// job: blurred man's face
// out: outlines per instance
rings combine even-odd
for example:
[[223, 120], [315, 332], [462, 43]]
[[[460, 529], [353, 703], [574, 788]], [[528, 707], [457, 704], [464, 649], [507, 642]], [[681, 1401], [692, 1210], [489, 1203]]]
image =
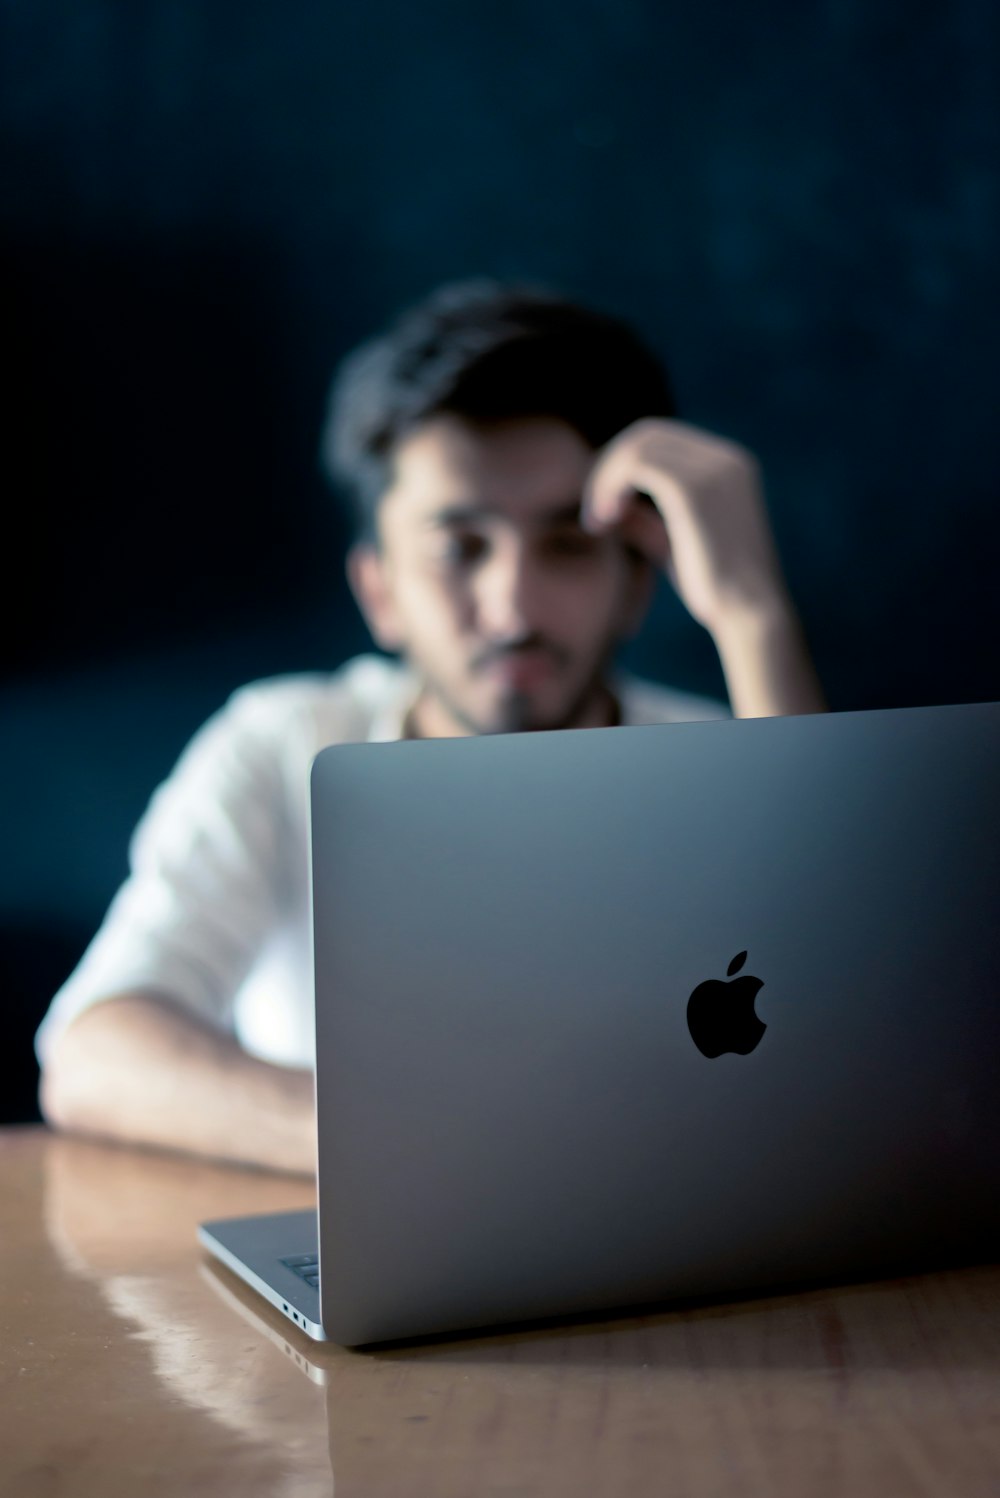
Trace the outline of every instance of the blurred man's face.
[[585, 726], [613, 721], [615, 708], [605, 678], [616, 643], [636, 629], [648, 600], [649, 576], [615, 535], [590, 536], [579, 525], [579, 509], [584, 481], [596, 455], [571, 427], [551, 417], [528, 418], [481, 426], [448, 415], [430, 419], [399, 444], [395, 455], [394, 478], [379, 507], [379, 545], [356, 547], [349, 562], [352, 584], [379, 645], [404, 654], [424, 684], [411, 720], [413, 732], [434, 736]]

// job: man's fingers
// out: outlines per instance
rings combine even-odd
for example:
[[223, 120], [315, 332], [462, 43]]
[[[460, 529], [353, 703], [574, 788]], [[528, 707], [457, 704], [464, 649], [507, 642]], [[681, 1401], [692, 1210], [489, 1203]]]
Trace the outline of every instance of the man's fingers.
[[581, 506], [581, 526], [592, 533], [599, 534], [612, 529], [619, 531], [622, 541], [639, 551], [658, 567], [665, 568], [670, 554], [669, 542], [663, 519], [653, 499], [626, 481], [616, 482], [610, 473], [596, 474], [596, 480], [586, 488]]
[[631, 485], [615, 483], [606, 478], [597, 484], [589, 484], [585, 489], [581, 507], [581, 523], [584, 529], [596, 533], [620, 523], [635, 492]]

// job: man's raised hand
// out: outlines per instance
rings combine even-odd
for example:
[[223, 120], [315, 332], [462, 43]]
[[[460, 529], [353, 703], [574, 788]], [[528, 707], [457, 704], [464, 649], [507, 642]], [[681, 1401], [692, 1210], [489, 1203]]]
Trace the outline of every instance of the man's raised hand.
[[690, 613], [714, 634], [737, 617], [790, 606], [763, 500], [758, 464], [751, 453], [737, 444], [672, 419], [644, 418], [627, 427], [599, 452], [587, 481], [581, 513], [583, 526], [595, 532], [618, 527], [620, 535], [667, 575]]

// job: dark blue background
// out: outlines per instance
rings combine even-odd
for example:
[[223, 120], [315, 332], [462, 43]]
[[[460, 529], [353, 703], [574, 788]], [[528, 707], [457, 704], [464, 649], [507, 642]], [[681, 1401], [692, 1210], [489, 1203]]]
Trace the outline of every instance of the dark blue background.
[[[778, 542], [832, 703], [837, 709], [997, 698], [998, 394], [1000, 207], [999, 9], [989, 1], [829, 0], [821, 4], [610, 0], [327, 4], [175, 0], [7, 0], [0, 8], [6, 492], [0, 762], [5, 855], [0, 862], [0, 979], [14, 1022], [0, 1116], [28, 1116], [34, 1079], [24, 1045], [52, 989], [74, 962], [123, 873], [128, 832], [190, 733], [238, 682], [276, 671], [333, 666], [366, 643], [340, 575], [345, 529], [318, 477], [314, 453], [328, 379], [336, 360], [395, 310], [444, 279], [483, 271], [542, 279], [634, 321], [669, 363], [685, 417], [745, 441], [761, 455]], [[722, 691], [712, 644], [665, 591], [631, 664], [694, 690]]]

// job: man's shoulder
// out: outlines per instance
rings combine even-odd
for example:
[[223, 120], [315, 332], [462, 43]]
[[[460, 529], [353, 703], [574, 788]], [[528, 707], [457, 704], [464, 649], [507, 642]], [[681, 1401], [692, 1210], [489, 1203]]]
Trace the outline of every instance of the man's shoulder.
[[399, 662], [373, 653], [354, 656], [330, 672], [308, 671], [255, 679], [235, 689], [231, 701], [250, 706], [265, 705], [272, 709], [286, 708], [293, 711], [299, 704], [363, 702], [377, 708], [408, 673]]
[[618, 677], [618, 690], [622, 708], [623, 722], [627, 725], [644, 725], [675, 722], [725, 719], [731, 716], [729, 708], [721, 701], [704, 695], [691, 693], [626, 673]]
[[234, 691], [223, 711], [235, 727], [254, 733], [284, 735], [298, 730], [323, 743], [367, 739], [387, 713], [391, 713], [412, 689], [411, 677], [404, 666], [385, 657], [367, 653], [348, 660], [332, 672], [291, 673], [252, 681]]

